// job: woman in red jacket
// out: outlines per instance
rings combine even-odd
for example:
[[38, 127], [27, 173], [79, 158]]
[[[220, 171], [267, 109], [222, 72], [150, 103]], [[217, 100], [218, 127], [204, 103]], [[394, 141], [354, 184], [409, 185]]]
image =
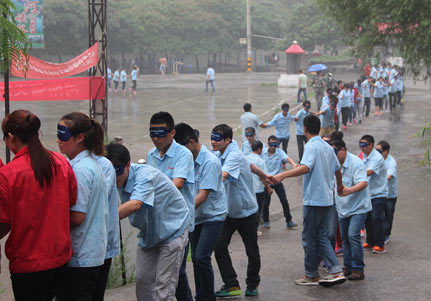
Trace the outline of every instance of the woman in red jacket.
[[0, 169], [0, 239], [10, 232], [5, 248], [5, 252], [9, 262], [12, 284], [15, 300], [52, 300], [55, 295], [58, 300], [63, 300], [65, 268], [72, 255], [70, 234], [69, 207], [76, 203], [77, 191], [77, 183], [72, 168], [66, 159], [58, 153], [50, 151], [44, 148], [39, 139], [39, 131], [41, 123], [37, 116], [28, 111], [18, 110], [6, 116], [2, 123], [5, 144], [16, 155], [11, 162]]

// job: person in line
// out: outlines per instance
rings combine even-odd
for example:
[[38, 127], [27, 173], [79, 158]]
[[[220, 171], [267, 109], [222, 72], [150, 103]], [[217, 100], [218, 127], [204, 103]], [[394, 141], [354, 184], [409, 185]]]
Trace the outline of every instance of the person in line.
[[364, 103], [363, 90], [360, 79], [358, 79], [354, 86], [355, 88], [355, 109], [354, 111], [355, 113], [353, 117], [355, 122], [356, 114], [358, 115], [358, 120], [360, 125], [361, 124], [363, 119], [364, 119]]
[[12, 161], [0, 169], [0, 239], [8, 235], [5, 250], [9, 263], [14, 300], [20, 301], [35, 300], [51, 300], [56, 296], [60, 301], [65, 297], [64, 284], [66, 280], [66, 274], [67, 264], [72, 257], [70, 230], [69, 208], [76, 203], [77, 195], [77, 183], [72, 168], [64, 156], [44, 148], [39, 139], [40, 119], [30, 111], [18, 110], [6, 115], [2, 123], [3, 140], [7, 146], [15, 155]]
[[299, 75], [298, 78], [298, 87], [297, 100], [297, 104], [301, 103], [301, 99], [300, 96], [301, 92], [303, 93], [304, 97], [304, 101], [307, 101], [307, 91], [308, 79], [306, 75], [304, 74], [302, 69], [301, 69], [297, 71]]
[[334, 140], [332, 145], [342, 168], [342, 180], [344, 186], [340, 196], [336, 195], [336, 206], [339, 218], [339, 222], [343, 248], [343, 255], [344, 263], [343, 274], [350, 280], [364, 280], [364, 257], [360, 232], [364, 225], [367, 214], [372, 210], [371, 205], [370, 193], [368, 187], [368, 181], [365, 167], [361, 159], [347, 151], [344, 141], [340, 140]]
[[[179, 144], [174, 140], [175, 133], [174, 124], [174, 120], [171, 114], [167, 112], [159, 112], [152, 115], [150, 122], [150, 136], [155, 147], [148, 152], [147, 159], [147, 164], [156, 168], [169, 177], [175, 185], [180, 191], [187, 203], [191, 217], [189, 228], [190, 233], [194, 232], [195, 212], [195, 187], [193, 155], [186, 147]], [[181, 301], [187, 301], [192, 300], [192, 294], [189, 285], [186, 270], [187, 257], [189, 252], [189, 244], [187, 243], [185, 249], [183, 261], [180, 272], [176, 294], [176, 298]]]
[[[310, 114], [311, 103], [308, 101], [304, 101], [303, 104], [303, 108], [297, 112], [297, 113], [294, 120], [296, 124], [296, 136], [297, 140], [298, 150], [299, 161], [301, 161], [303, 155], [304, 145], [304, 144], [308, 142], [304, 134], [303, 123], [304, 118]], [[327, 97], [326, 95], [324, 98]]]
[[350, 99], [349, 84], [346, 83], [343, 88], [339, 95], [339, 101], [341, 110], [342, 118], [343, 129], [347, 131], [347, 124], [350, 114], [351, 106]]
[[260, 141], [256, 139], [256, 135], [255, 130], [253, 127], [247, 127], [245, 131], [246, 141], [243, 141], [241, 148], [242, 151], [246, 156], [252, 153], [252, 144], [256, 141]]
[[131, 225], [139, 230], [138, 236], [139, 240], [137, 248], [135, 269], [136, 291], [137, 301], [174, 300], [181, 264], [183, 260], [185, 247], [188, 242], [188, 231], [191, 221], [188, 207], [184, 198], [170, 179], [159, 170], [146, 164], [135, 164], [131, 163], [130, 153], [126, 147], [120, 144], [109, 144], [107, 148], [107, 157], [115, 167], [116, 173], [116, 182], [122, 205], [118, 208], [119, 219], [128, 217]]
[[[272, 181], [275, 185], [287, 178], [304, 175], [303, 192], [303, 224], [302, 241], [305, 255], [304, 260], [305, 272], [305, 276], [295, 281], [295, 284], [303, 286], [311, 286], [316, 285], [331, 286], [343, 283], [346, 279], [338, 262], [336, 256], [328, 238], [328, 233], [327, 229], [328, 223], [327, 219], [328, 213], [334, 203], [333, 196], [333, 178], [335, 173], [338, 193], [341, 193], [343, 188], [341, 172], [341, 167], [332, 147], [327, 143], [323, 141], [319, 135], [320, 127], [320, 121], [318, 117], [311, 115], [304, 118], [304, 133], [307, 137], [308, 141], [305, 147], [304, 155], [300, 166], [273, 176]], [[320, 279], [318, 268], [322, 258], [327, 266], [330, 274]]]
[[[266, 168], [266, 172], [271, 175], [279, 174], [282, 170], [282, 166], [289, 162], [295, 169], [296, 164], [285, 152], [277, 147], [277, 139], [274, 135], [268, 136], [268, 148], [262, 152], [261, 156], [265, 163]], [[290, 211], [289, 203], [287, 199], [285, 190], [283, 185], [284, 184], [280, 183], [275, 185], [271, 183], [271, 188], [275, 191], [278, 197], [283, 208], [283, 213], [285, 218], [286, 224], [287, 229], [294, 229], [298, 225], [292, 221], [292, 217]], [[270, 228], [269, 212], [269, 208], [271, 199], [271, 195], [267, 189], [265, 189], [265, 195], [263, 207], [263, 213], [264, 227], [268, 229]]]
[[127, 73], [124, 68], [123, 68], [120, 73], [120, 81], [122, 85], [122, 87], [123, 95], [127, 94], [126, 93], [127, 74]]
[[214, 151], [218, 151], [218, 156], [222, 166], [222, 176], [227, 197], [228, 209], [228, 213], [216, 243], [215, 252], [215, 256], [221, 275], [224, 284], [220, 290], [215, 293], [218, 298], [237, 296], [242, 294], [235, 270], [234, 270], [228, 248], [233, 234], [237, 230], [241, 237], [245, 247], [248, 260], [247, 276], [246, 280], [247, 288], [245, 294], [247, 296], [257, 296], [260, 279], [259, 273], [261, 264], [260, 259], [259, 247], [257, 241], [258, 215], [258, 208], [252, 184], [253, 180], [252, 176], [252, 172], [265, 180], [269, 177], [260, 169], [253, 164], [249, 164], [245, 156], [232, 141], [233, 132], [231, 127], [225, 124], [220, 124], [213, 128], [211, 136], [211, 143]]
[[390, 79], [388, 83], [389, 87], [388, 90], [389, 96], [389, 100], [390, 110], [392, 113], [395, 109], [397, 104], [398, 93], [397, 95], [397, 82], [398, 78], [396, 75], [391, 79]]
[[335, 95], [331, 95], [330, 100], [328, 105], [322, 105], [322, 108], [320, 112], [314, 113], [315, 116], [320, 116], [321, 126], [320, 133], [318, 134], [322, 137], [326, 135], [327, 134], [331, 135], [335, 130], [334, 119], [335, 109], [337, 105], [337, 98]]
[[375, 254], [385, 253], [384, 242], [385, 238], [384, 219], [384, 211], [386, 199], [388, 195], [388, 185], [386, 168], [383, 156], [374, 148], [374, 138], [370, 135], [364, 135], [360, 140], [359, 145], [363, 154], [363, 159], [366, 169], [371, 197], [372, 211], [368, 213], [365, 223], [366, 233], [366, 243], [363, 245], [364, 249], [372, 249]]
[[214, 95], [215, 91], [215, 87], [214, 85], [215, 77], [215, 71], [209, 63], [208, 66], [206, 78], [205, 92], [208, 92], [208, 84], [210, 83], [212, 88], [212, 92]]
[[110, 68], [108, 66], [107, 69], [107, 83], [108, 91], [111, 92], [111, 87], [112, 77], [112, 73]]
[[365, 117], [368, 117], [370, 112], [371, 101], [370, 99], [371, 95], [370, 88], [372, 80], [371, 78], [365, 78], [361, 85], [364, 99], [364, 113]]
[[287, 150], [290, 137], [290, 123], [294, 121], [296, 118], [289, 113], [289, 106], [287, 103], [283, 103], [281, 107], [281, 112], [276, 114], [270, 122], [268, 122], [267, 127], [275, 126], [275, 135], [277, 138], [277, 147], [282, 146], [283, 151], [287, 154]]
[[242, 139], [244, 143], [247, 139], [245, 135], [245, 130], [250, 127], [254, 128], [256, 135], [256, 139], [259, 140], [258, 133], [258, 127], [265, 128], [267, 127], [267, 124], [263, 123], [258, 117], [258, 116], [252, 113], [252, 105], [246, 102], [243, 106], [244, 113], [240, 118], [241, 125], [242, 129]]
[[385, 84], [382, 77], [380, 77], [377, 82], [372, 84], [372, 85], [374, 88], [375, 111], [374, 115], [377, 116], [381, 116], [382, 114], [383, 104], [384, 90]]
[[189, 149], [193, 155], [195, 176], [195, 230], [190, 234], [191, 256], [193, 264], [196, 293], [195, 300], [216, 300], [214, 285], [214, 277], [213, 268], [211, 262], [211, 257], [222, 226], [227, 214], [227, 201], [222, 178], [222, 174], [220, 162], [216, 156], [200, 143], [194, 132], [193, 128], [186, 124], [180, 123], [175, 126], [175, 134], [174, 139]]
[[384, 224], [385, 234], [385, 244], [389, 243], [392, 228], [393, 220], [398, 193], [398, 184], [397, 163], [395, 159], [389, 154], [390, 150], [390, 146], [387, 141], [381, 140], [376, 146], [376, 150], [381, 153], [385, 161], [385, 166], [387, 171], [388, 191], [388, 196], [385, 202], [385, 206], [384, 210], [385, 214], [385, 220]]
[[102, 127], [97, 121], [89, 118], [86, 114], [79, 112], [72, 112], [62, 117], [57, 128], [58, 143], [60, 151], [68, 157], [76, 177], [78, 185], [77, 203], [70, 208], [71, 235], [73, 255], [68, 264], [67, 300], [93, 300], [95, 295], [103, 296], [105, 287], [99, 284], [102, 280], [107, 247], [109, 218], [108, 188], [102, 170], [94, 156], [102, 156], [104, 152], [104, 136]]
[[115, 93], [116, 95], [118, 92], [118, 87], [120, 79], [120, 70], [118, 67], [117, 69], [114, 73], [113, 77]]

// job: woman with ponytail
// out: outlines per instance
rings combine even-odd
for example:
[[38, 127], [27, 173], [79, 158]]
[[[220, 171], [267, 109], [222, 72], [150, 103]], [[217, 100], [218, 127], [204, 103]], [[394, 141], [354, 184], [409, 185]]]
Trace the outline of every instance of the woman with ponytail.
[[78, 183], [77, 203], [70, 208], [71, 232], [73, 255], [68, 265], [66, 290], [67, 294], [67, 300], [103, 300], [104, 286], [99, 285], [103, 277], [103, 268], [107, 250], [109, 216], [108, 211], [108, 189], [103, 172], [95, 157], [104, 155], [104, 137], [103, 130], [99, 123], [80, 112], [73, 112], [62, 117], [57, 128], [58, 143], [61, 153], [65, 154], [70, 161]]
[[12, 161], [0, 169], [0, 239], [10, 232], [5, 248], [11, 274], [12, 284], [15, 300], [52, 300], [56, 295], [58, 300], [63, 300], [66, 266], [72, 256], [70, 231], [69, 208], [76, 203], [77, 193], [77, 183], [72, 169], [66, 158], [58, 153], [50, 151], [44, 148], [39, 139], [40, 119], [29, 111], [17, 110], [5, 117], [2, 123], [3, 139], [6, 145], [15, 155]]

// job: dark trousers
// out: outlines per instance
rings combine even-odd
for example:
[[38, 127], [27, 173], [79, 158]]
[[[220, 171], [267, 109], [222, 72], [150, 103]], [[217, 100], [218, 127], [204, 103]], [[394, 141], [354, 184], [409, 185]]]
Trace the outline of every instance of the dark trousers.
[[374, 198], [371, 200], [372, 204], [372, 211], [368, 213], [365, 223], [366, 233], [367, 234], [366, 241], [369, 245], [373, 246], [376, 245], [383, 248], [384, 246], [384, 241], [385, 237], [384, 236], [385, 232], [384, 225], [384, 211], [386, 198]]
[[366, 117], [368, 117], [370, 112], [370, 108], [371, 102], [369, 97], [364, 97], [364, 108], [365, 112], [364, 112]]
[[[286, 195], [284, 187], [282, 183], [280, 183], [276, 185], [271, 185], [271, 186], [275, 191], [280, 200], [281, 205], [282, 204], [284, 216], [285, 216], [286, 223], [290, 222], [292, 219], [290, 212], [289, 204]], [[265, 222], [269, 221], [269, 209], [271, 198], [265, 186], [265, 196], [263, 208], [263, 219]]]
[[116, 81], [114, 80], [115, 89], [117, 89], [119, 84], [119, 81]]
[[397, 102], [400, 106], [401, 103], [402, 95], [401, 91], [397, 91], [396, 94], [397, 92]]
[[384, 224], [385, 228], [385, 236], [390, 236], [391, 234], [392, 226], [393, 222], [393, 218], [395, 210], [395, 207], [397, 199], [396, 197], [394, 198], [390, 198], [386, 199], [384, 213], [385, 211], [385, 220]]
[[350, 113], [350, 107], [342, 107], [341, 109], [342, 119], [342, 123], [345, 127], [347, 124]]
[[259, 285], [260, 279], [259, 273], [261, 265], [259, 249], [257, 241], [258, 214], [256, 213], [247, 217], [236, 219], [227, 217], [223, 225], [216, 243], [215, 252], [215, 256], [223, 282], [229, 286], [239, 286], [236, 273], [233, 267], [231, 258], [229, 254], [228, 246], [235, 231], [238, 231], [243, 241], [248, 259], [247, 276], [246, 283], [248, 289], [254, 289]]
[[126, 85], [126, 81], [122, 81], [121, 83], [122, 85], [122, 89], [124, 92]]
[[136, 80], [132, 80], [133, 85], [132, 88], [132, 89], [136, 91], [137, 83], [137, 81]]
[[258, 217], [260, 220], [260, 218], [262, 214], [263, 206], [266, 193], [267, 194], [264, 190], [264, 192], [258, 193], [256, 193], [256, 198], [258, 205]]
[[190, 289], [187, 275], [186, 271], [186, 267], [189, 250], [189, 243], [187, 243], [185, 248], [183, 260], [180, 268], [179, 273], [178, 283], [176, 291], [175, 296], [178, 301], [192, 301], [193, 299], [192, 294]]
[[397, 100], [397, 93], [393, 93], [389, 92], [389, 96], [390, 110], [392, 111], [396, 108]]
[[195, 230], [190, 235], [191, 256], [193, 263], [194, 275], [196, 291], [195, 300], [198, 301], [205, 301], [216, 300], [214, 289], [214, 275], [211, 260], [211, 256], [214, 250], [217, 239], [224, 221], [215, 221], [213, 222], [207, 222], [195, 226]]
[[15, 301], [26, 301], [30, 300], [39, 301], [51, 301], [56, 296], [59, 301], [66, 300], [64, 299], [65, 293], [66, 273], [67, 265], [44, 271], [29, 273], [11, 273], [11, 280]]
[[307, 137], [306, 139], [305, 135], [296, 135], [297, 139], [298, 150], [299, 160], [300, 162], [302, 159], [304, 148], [305, 143], [307, 143]]
[[109, 275], [110, 267], [112, 262], [112, 258], [108, 259], [105, 259], [104, 265], [101, 267], [100, 272], [100, 276], [96, 284], [96, 288], [93, 294], [92, 300], [95, 301], [103, 301], [107, 283]]
[[82, 267], [78, 268], [70, 267], [67, 268], [67, 295], [65, 300], [70, 301], [93, 301], [93, 296], [96, 292], [97, 285], [103, 268], [103, 265], [95, 267]]
[[300, 96], [301, 92], [302, 92], [304, 96], [304, 100], [306, 101], [307, 99], [307, 95], [306, 88], [298, 88], [297, 99], [297, 103], [300, 103], [301, 101]]
[[277, 136], [277, 146], [278, 148], [281, 144], [282, 146], [283, 151], [287, 154], [287, 149], [289, 141], [290, 138], [278, 138]]
[[206, 80], [205, 91], [206, 92], [208, 92], [208, 84], [211, 84], [212, 90], [212, 92], [215, 92], [214, 80]]

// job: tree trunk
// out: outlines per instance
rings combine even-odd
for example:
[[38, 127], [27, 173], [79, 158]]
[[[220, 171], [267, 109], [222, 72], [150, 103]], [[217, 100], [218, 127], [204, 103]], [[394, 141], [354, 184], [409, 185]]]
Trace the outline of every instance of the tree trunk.
[[125, 65], [126, 63], [125, 54], [123, 51], [121, 54], [122, 59], [121, 68], [125, 68], [126, 66]]
[[212, 64], [210, 64], [214, 67], [212, 68], [215, 68], [217, 61], [217, 53], [213, 53], [213, 55]]
[[62, 63], [62, 58], [60, 52], [58, 55], [58, 59], [59, 63]]
[[199, 64], [199, 59], [198, 55], [195, 55], [196, 65], [196, 73], [199, 73], [199, 67], [200, 69]]

